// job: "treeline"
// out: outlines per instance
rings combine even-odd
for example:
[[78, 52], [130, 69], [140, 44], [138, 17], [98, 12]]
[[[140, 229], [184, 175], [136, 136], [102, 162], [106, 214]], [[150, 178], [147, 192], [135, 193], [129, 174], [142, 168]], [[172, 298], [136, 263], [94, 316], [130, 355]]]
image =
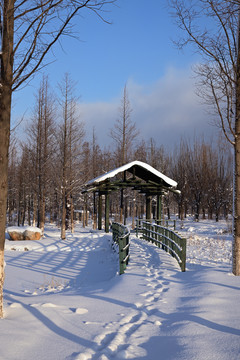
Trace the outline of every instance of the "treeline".
[[[215, 145], [207, 143], [203, 140], [197, 140], [192, 144], [182, 139], [171, 154], [167, 153], [162, 146], [158, 146], [152, 138], [148, 141], [139, 140], [140, 136], [135, 124], [131, 120], [131, 108], [126, 87], [125, 87], [119, 111], [119, 118], [113, 122], [113, 128], [108, 131], [113, 143], [111, 148], [100, 148], [94, 129], [92, 131], [92, 141], [86, 141], [85, 126], [81, 119], [77, 108], [78, 100], [74, 94], [74, 84], [67, 73], [58, 88], [58, 95], [51, 94], [48, 78], [44, 77], [36, 97], [33, 113], [26, 129], [26, 140], [19, 142], [12, 133], [9, 160], [8, 204], [7, 211], [9, 225], [16, 224], [20, 225], [27, 224], [40, 227], [43, 231], [46, 219], [61, 226], [61, 237], [65, 238], [66, 229], [74, 230], [74, 210], [83, 210], [93, 213], [93, 205], [92, 194], [81, 194], [82, 186], [89, 180], [132, 160], [138, 160], [148, 163], [158, 170], [177, 181], [181, 195], [170, 194], [164, 197], [164, 210], [168, 218], [173, 211], [182, 219], [189, 213], [194, 214], [197, 221], [200, 216], [219, 219], [220, 215], [227, 217], [232, 207], [232, 162], [230, 150], [222, 143]], [[132, 191], [125, 191], [125, 217], [135, 215], [141, 215], [144, 211], [145, 200], [143, 196]], [[119, 213], [119, 193], [111, 197], [111, 212], [116, 218]], [[133, 201], [137, 207], [132, 207]]]

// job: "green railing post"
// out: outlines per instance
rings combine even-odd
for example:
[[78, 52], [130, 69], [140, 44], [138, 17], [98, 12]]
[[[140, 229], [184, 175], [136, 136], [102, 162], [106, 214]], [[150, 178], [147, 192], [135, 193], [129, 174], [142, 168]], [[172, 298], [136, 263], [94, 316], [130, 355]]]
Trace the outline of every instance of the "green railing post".
[[182, 261], [181, 265], [181, 269], [184, 273], [186, 270], [186, 242], [187, 242], [185, 238], [182, 238], [182, 245], [181, 243], [182, 247], [181, 245], [182, 249], [182, 255], [181, 259]]
[[119, 237], [119, 266], [120, 272], [119, 270], [120, 275], [123, 274], [125, 269], [124, 268], [124, 264], [123, 262], [124, 258], [123, 247], [124, 249], [123, 238], [121, 237]]
[[117, 223], [113, 223], [112, 225], [113, 239], [118, 245], [119, 249], [119, 275], [123, 274], [129, 261], [129, 245], [130, 247], [129, 238], [129, 231], [127, 227], [122, 225], [122, 224]]

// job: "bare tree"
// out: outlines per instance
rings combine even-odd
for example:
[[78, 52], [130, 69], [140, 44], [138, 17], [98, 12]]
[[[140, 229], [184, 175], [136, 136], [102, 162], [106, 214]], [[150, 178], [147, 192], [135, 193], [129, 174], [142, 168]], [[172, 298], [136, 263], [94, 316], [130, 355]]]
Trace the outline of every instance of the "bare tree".
[[43, 78], [36, 96], [36, 102], [31, 121], [27, 129], [27, 133], [29, 137], [30, 143], [27, 145], [31, 153], [33, 169], [32, 170], [32, 181], [34, 188], [34, 200], [37, 210], [37, 226], [41, 228], [42, 232], [44, 231], [46, 197], [49, 180], [50, 167], [53, 159], [54, 143], [54, 134], [55, 126], [54, 122], [55, 102], [53, 97], [49, 90], [49, 82], [47, 77], [43, 76]]
[[69, 224], [69, 217], [71, 220], [71, 229], [73, 232], [73, 197], [74, 191], [81, 181], [82, 176], [80, 174], [80, 158], [82, 150], [82, 143], [85, 132], [84, 131], [84, 125], [76, 115], [76, 107], [77, 99], [74, 94], [74, 83], [70, 78], [69, 74], [65, 74], [62, 84], [59, 86], [61, 94], [60, 103], [62, 118], [62, 122], [60, 126], [59, 142], [60, 146], [61, 182], [62, 208], [61, 239], [65, 239], [65, 232]]
[[[133, 142], [138, 135], [138, 131], [135, 124], [131, 120], [131, 116], [132, 110], [128, 96], [127, 90], [127, 86], [125, 85], [123, 93], [123, 96], [121, 100], [121, 105], [119, 109], [120, 117], [116, 121], [113, 128], [110, 131], [110, 135], [116, 144], [116, 158], [117, 164], [114, 164], [119, 166], [123, 165], [130, 160], [130, 154]], [[122, 222], [123, 216], [123, 207], [124, 202], [123, 189], [121, 189], [120, 222]]]
[[174, 154], [172, 158], [172, 167], [171, 171], [173, 179], [177, 180], [178, 186], [182, 193], [178, 194], [174, 194], [174, 197], [178, 205], [178, 213], [179, 219], [184, 220], [185, 211], [187, 203], [187, 198], [189, 198], [189, 183], [190, 179], [188, 177], [188, 167], [189, 147], [185, 141], [181, 140], [178, 150], [177, 147], [174, 151]]
[[14, 135], [12, 133], [11, 138], [9, 152], [9, 159], [8, 180], [8, 223], [9, 225], [13, 225], [14, 221], [14, 211], [16, 207], [17, 182], [16, 176], [17, 172], [17, 167], [18, 153], [17, 149], [19, 148], [19, 145]]
[[169, 0], [175, 12], [178, 25], [184, 32], [184, 37], [179, 40], [178, 44], [181, 48], [187, 44], [192, 44], [202, 56], [202, 63], [196, 70], [200, 80], [201, 90], [199, 95], [203, 97], [209, 104], [214, 106], [219, 118], [219, 123], [228, 141], [234, 146], [235, 162], [234, 214], [233, 264], [232, 269], [235, 275], [240, 275], [240, 45], [240, 25], [240, 4], [239, 0], [230, 1], [228, 0], [200, 0], [196, 1], [188, 0]]
[[72, 20], [83, 8], [92, 11], [100, 17], [104, 6], [117, 0], [42, 0], [44, 1], [37, 0], [33, 1], [27, 0], [22, 1], [18, 0], [1, 0], [0, 5], [1, 17], [0, 21], [2, 30], [2, 47], [0, 55], [1, 64], [0, 83], [0, 193], [0, 317], [3, 317], [3, 294], [4, 272], [4, 251], [7, 197], [8, 169], [8, 156], [10, 127], [12, 92], [31, 78], [33, 74], [43, 66], [46, 56], [61, 36], [66, 35], [72, 30], [70, 26]]
[[130, 102], [128, 97], [127, 86], [125, 85], [123, 93], [123, 96], [121, 100], [121, 104], [119, 108], [119, 117], [116, 121], [113, 128], [110, 131], [110, 135], [116, 144], [116, 150], [118, 162], [118, 165], [122, 165], [129, 161], [129, 155], [133, 142], [136, 138], [138, 136], [139, 132], [136, 127], [136, 124], [132, 122], [131, 117], [132, 110]]

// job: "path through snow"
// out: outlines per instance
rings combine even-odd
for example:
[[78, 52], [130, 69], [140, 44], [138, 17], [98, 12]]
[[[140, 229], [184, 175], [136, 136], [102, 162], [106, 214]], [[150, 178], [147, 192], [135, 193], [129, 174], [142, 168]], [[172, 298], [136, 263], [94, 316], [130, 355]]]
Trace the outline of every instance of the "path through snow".
[[6, 252], [5, 315], [5, 319], [0, 322], [1, 341], [0, 360], [46, 360], [109, 360], [113, 359], [158, 360], [218, 360], [239, 359], [240, 347], [239, 301], [240, 287], [239, 278], [230, 275], [228, 264], [210, 266], [202, 264], [189, 265], [187, 273], [181, 273], [175, 260], [158, 248], [134, 237], [131, 238], [131, 258], [126, 274], [119, 276], [117, 258], [111, 247], [111, 234], [107, 235], [102, 232], [88, 232], [80, 227], [74, 235], [68, 234], [67, 240], [59, 242], [59, 232], [54, 228], [49, 227], [46, 232], [46, 238], [38, 242], [6, 242]]

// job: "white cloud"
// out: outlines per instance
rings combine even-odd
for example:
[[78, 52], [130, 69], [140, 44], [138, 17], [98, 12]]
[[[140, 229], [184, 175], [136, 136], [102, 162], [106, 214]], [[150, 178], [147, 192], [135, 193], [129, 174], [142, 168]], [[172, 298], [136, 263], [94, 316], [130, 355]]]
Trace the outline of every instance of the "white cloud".
[[[129, 97], [133, 111], [132, 114], [132, 119], [136, 124], [140, 132], [141, 137], [147, 140], [152, 137], [156, 140], [157, 144], [171, 147], [183, 137], [190, 138], [194, 136], [208, 136], [216, 131], [214, 127], [210, 125], [210, 116], [206, 112], [204, 106], [200, 104], [199, 98], [195, 94], [194, 82], [191, 78], [191, 70], [179, 70], [171, 68], [166, 71], [165, 75], [152, 84], [148, 85], [139, 84], [130, 78], [127, 84]], [[121, 99], [121, 93], [119, 97], [108, 102], [86, 103], [80, 104], [80, 110], [82, 117], [86, 124], [87, 133], [90, 139], [93, 126], [94, 126], [99, 144], [102, 146], [111, 144], [109, 132], [118, 116], [118, 110]]]

